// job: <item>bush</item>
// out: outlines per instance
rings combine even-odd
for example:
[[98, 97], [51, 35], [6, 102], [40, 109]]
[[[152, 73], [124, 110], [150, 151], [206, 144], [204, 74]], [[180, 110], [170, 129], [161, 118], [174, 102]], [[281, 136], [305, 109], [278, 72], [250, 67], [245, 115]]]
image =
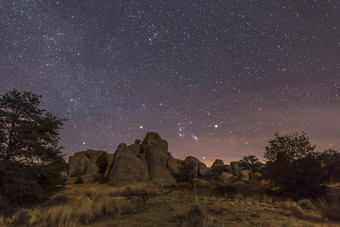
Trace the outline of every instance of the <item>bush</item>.
[[328, 182], [328, 178], [323, 168], [314, 151], [315, 147], [310, 144], [309, 139], [303, 132], [299, 137], [298, 132], [292, 136], [289, 135], [281, 136], [276, 132], [275, 138], [268, 141], [269, 145], [265, 147], [265, 157], [268, 161], [265, 166], [264, 171], [264, 176], [270, 179], [274, 186], [279, 188], [278, 189], [279, 194], [289, 197], [296, 200], [304, 198], [310, 198], [315, 199], [326, 195], [327, 191], [326, 183]]
[[214, 227], [221, 226], [220, 222], [218, 219], [210, 217], [206, 217], [203, 212], [202, 208], [196, 205], [193, 205], [190, 210], [189, 212], [182, 222], [182, 227]]
[[196, 172], [195, 171], [196, 165], [193, 163], [187, 163], [183, 162], [182, 165], [179, 166], [179, 172], [176, 177], [176, 180], [179, 182], [192, 182], [196, 176]]
[[313, 203], [310, 199], [305, 199], [298, 201], [298, 205], [303, 209], [307, 210], [311, 210], [315, 209], [315, 207]]
[[22, 209], [16, 213], [13, 218], [11, 223], [17, 225], [25, 225], [29, 224], [30, 218], [31, 220], [31, 215], [29, 210], [27, 209]]

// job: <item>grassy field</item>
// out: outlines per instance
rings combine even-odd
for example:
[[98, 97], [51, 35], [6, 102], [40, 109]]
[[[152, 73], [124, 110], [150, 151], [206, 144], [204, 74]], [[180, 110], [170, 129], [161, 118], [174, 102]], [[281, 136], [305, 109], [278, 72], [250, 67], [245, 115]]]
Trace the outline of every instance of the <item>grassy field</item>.
[[[340, 226], [340, 222], [331, 221], [327, 220], [328, 215], [334, 215], [336, 219], [340, 213], [339, 203], [333, 201], [315, 202], [308, 200], [303, 200], [295, 202], [290, 200], [284, 200], [268, 195], [257, 185], [244, 184], [230, 185], [216, 185], [199, 182], [195, 184], [186, 184], [168, 185], [148, 183], [113, 187], [97, 184], [88, 184], [68, 185], [68, 189], [55, 195], [45, 204], [30, 210], [21, 210], [10, 220], [0, 219], [0, 226], [20, 226], [21, 222], [29, 226], [63, 226], [67, 227], [76, 226], [100, 227], [119, 226], [229, 226]], [[340, 191], [334, 191], [334, 199]]]

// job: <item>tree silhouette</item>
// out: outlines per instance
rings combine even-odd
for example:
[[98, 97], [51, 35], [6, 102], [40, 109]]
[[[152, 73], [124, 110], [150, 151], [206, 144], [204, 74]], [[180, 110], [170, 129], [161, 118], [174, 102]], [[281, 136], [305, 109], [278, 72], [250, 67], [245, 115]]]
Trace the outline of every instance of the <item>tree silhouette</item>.
[[62, 148], [59, 144], [59, 132], [62, 126], [62, 120], [58, 119], [50, 113], [44, 110], [39, 109], [40, 100], [40, 96], [27, 92], [20, 92], [14, 89], [0, 97], [0, 207], [6, 203], [5, 211], [9, 212], [8, 205], [14, 206], [28, 206], [34, 203], [43, 201], [54, 192], [62, 188], [65, 184], [65, 180], [60, 174], [65, 167], [65, 163], [62, 152]]
[[271, 180], [275, 186], [279, 188], [278, 192], [294, 199], [298, 199], [306, 197], [315, 199], [326, 194], [326, 184], [328, 179], [322, 166], [314, 151], [315, 147], [311, 145], [309, 139], [304, 132], [300, 135], [297, 133], [290, 135], [279, 136], [278, 132], [275, 134], [275, 138], [268, 141], [269, 145], [265, 146], [265, 152], [264, 156], [268, 161], [265, 166], [264, 172], [265, 176]]
[[239, 161], [240, 165], [241, 168], [244, 169], [248, 170], [252, 172], [258, 172], [262, 169], [263, 165], [258, 159], [256, 156], [252, 155], [248, 156], [245, 156]]

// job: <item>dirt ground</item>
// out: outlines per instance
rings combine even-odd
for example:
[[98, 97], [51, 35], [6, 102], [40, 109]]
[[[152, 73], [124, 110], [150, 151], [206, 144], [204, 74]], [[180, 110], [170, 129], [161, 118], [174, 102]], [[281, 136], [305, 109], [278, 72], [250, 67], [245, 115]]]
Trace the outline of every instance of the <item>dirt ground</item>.
[[[197, 196], [197, 205], [202, 208], [205, 216], [219, 220], [219, 226], [340, 226], [340, 223], [332, 223], [321, 220], [317, 216], [312, 214], [315, 211], [303, 211], [303, 213], [295, 210], [293, 201], [274, 201], [271, 197], [259, 198], [246, 197], [248, 195], [236, 194], [222, 194], [210, 187], [204, 186], [196, 186]], [[164, 187], [159, 189], [159, 194], [154, 196], [131, 196], [125, 197], [131, 207], [128, 212], [123, 215], [118, 216], [99, 221], [87, 226], [90, 227], [107, 227], [150, 226], [181, 226], [192, 205], [196, 204], [195, 187], [188, 185], [174, 187]]]

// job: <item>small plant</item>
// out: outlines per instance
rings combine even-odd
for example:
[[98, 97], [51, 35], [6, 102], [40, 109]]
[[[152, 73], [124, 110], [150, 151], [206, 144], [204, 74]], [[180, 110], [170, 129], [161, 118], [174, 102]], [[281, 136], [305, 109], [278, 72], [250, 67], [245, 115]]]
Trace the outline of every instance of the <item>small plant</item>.
[[183, 227], [198, 227], [203, 226], [204, 216], [202, 209], [197, 205], [193, 205], [190, 210], [187, 216], [182, 224]]
[[216, 218], [212, 217], [208, 217], [204, 215], [202, 208], [197, 205], [193, 205], [190, 210], [188, 214], [185, 218], [185, 219], [182, 223], [182, 227], [216, 227], [221, 226], [221, 225], [220, 221]]
[[78, 176], [75, 182], [73, 183], [76, 184], [83, 184], [84, 182], [81, 176]]
[[31, 215], [29, 210], [27, 209], [22, 209], [15, 214], [11, 223], [15, 225], [25, 225], [29, 224], [30, 218], [31, 220]]
[[298, 201], [298, 205], [303, 209], [307, 210], [311, 210], [315, 209], [315, 207], [311, 200], [309, 199], [305, 199]]

